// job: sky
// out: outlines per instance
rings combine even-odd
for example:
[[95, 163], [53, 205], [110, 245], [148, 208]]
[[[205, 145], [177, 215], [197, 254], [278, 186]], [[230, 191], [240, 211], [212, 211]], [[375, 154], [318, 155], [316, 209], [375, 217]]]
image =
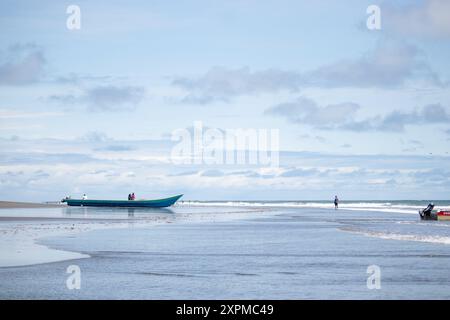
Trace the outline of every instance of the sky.
[[[336, 194], [342, 199], [450, 199], [450, 90], [450, 2], [443, 0], [377, 1], [352, 0], [338, 1], [258, 1], [254, 0], [200, 1], [5, 1], [0, 6], [0, 200], [53, 201], [67, 196], [78, 197], [84, 193], [93, 198], [122, 198], [134, 191], [139, 197], [150, 198], [182, 193], [187, 200], [300, 200], [333, 199]], [[193, 134], [197, 122], [219, 134], [236, 129], [278, 131], [277, 144], [268, 148], [279, 152], [277, 163], [211, 163], [207, 161], [176, 163], [172, 154], [178, 143], [173, 134], [180, 130]], [[368, 28], [367, 21], [374, 13], [366, 11], [371, 4], [379, 7], [380, 29]], [[74, 12], [66, 10], [72, 5], [80, 9], [79, 28], [67, 28]], [[216, 141], [215, 147], [226, 149], [225, 144]]]

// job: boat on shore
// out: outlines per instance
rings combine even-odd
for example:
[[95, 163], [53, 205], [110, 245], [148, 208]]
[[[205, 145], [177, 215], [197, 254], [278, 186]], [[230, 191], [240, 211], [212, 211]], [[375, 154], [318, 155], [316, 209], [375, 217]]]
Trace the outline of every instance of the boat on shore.
[[446, 211], [442, 210], [439, 211], [435, 210], [431, 211], [429, 214], [425, 214], [424, 215], [423, 210], [419, 211], [419, 213], [422, 221], [423, 220], [429, 220], [446, 221], [450, 221], [450, 211]]
[[166, 198], [150, 200], [115, 200], [77, 199], [73, 199], [67, 198], [62, 200], [61, 202], [65, 203], [69, 206], [80, 206], [103, 207], [119, 207], [134, 208], [138, 207], [151, 208], [160, 208], [172, 206], [174, 204], [184, 195], [180, 194], [175, 196]]

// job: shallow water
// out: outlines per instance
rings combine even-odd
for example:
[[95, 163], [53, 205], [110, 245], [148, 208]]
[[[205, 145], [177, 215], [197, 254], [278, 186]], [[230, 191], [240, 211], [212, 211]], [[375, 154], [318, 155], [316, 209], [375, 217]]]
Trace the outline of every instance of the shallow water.
[[[170, 212], [135, 212], [131, 215], [124, 211], [71, 208], [71, 212], [60, 210], [55, 216], [78, 218], [118, 218], [128, 222], [124, 228], [95, 230], [83, 233], [42, 239], [38, 242], [57, 249], [86, 253], [90, 258], [22, 267], [0, 268], [0, 298], [109, 299], [322, 299], [450, 299], [450, 222], [421, 222], [416, 215], [400, 213], [351, 210], [332, 210], [324, 208], [274, 208], [263, 210], [222, 207], [174, 207]], [[66, 268], [74, 263], [81, 268], [81, 290], [69, 290], [66, 286]], [[381, 270], [381, 289], [367, 289], [367, 267], [376, 264]], [[151, 220], [156, 216], [165, 223], [142, 225], [138, 221]]]

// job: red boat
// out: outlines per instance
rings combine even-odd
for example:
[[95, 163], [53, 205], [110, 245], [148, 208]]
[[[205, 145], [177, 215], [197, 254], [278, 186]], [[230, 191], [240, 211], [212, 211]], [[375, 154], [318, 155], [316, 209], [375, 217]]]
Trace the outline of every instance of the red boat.
[[427, 208], [419, 211], [419, 214], [422, 220], [431, 220], [446, 221], [450, 221], [450, 211], [448, 210], [442, 210], [436, 211], [438, 210], [433, 210], [435, 204], [431, 203], [430, 203]]
[[442, 211], [438, 211], [436, 215], [437, 216], [437, 220], [449, 220], [450, 222], [450, 211], [444, 211], [440, 210]]

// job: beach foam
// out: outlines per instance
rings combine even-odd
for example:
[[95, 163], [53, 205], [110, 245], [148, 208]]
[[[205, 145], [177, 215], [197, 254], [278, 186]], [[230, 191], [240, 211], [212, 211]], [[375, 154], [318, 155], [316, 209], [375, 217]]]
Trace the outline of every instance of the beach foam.
[[382, 239], [391, 240], [412, 241], [432, 243], [443, 244], [450, 245], [450, 237], [445, 236], [431, 235], [424, 235], [404, 234], [390, 233], [367, 231], [345, 230], [350, 231], [354, 233], [362, 234], [367, 236], [374, 237]]
[[401, 240], [414, 241], [426, 242], [433, 243], [450, 244], [450, 237], [436, 236], [423, 236], [409, 235], [393, 234], [395, 235], [390, 235], [380, 236], [380, 238], [389, 239]]

